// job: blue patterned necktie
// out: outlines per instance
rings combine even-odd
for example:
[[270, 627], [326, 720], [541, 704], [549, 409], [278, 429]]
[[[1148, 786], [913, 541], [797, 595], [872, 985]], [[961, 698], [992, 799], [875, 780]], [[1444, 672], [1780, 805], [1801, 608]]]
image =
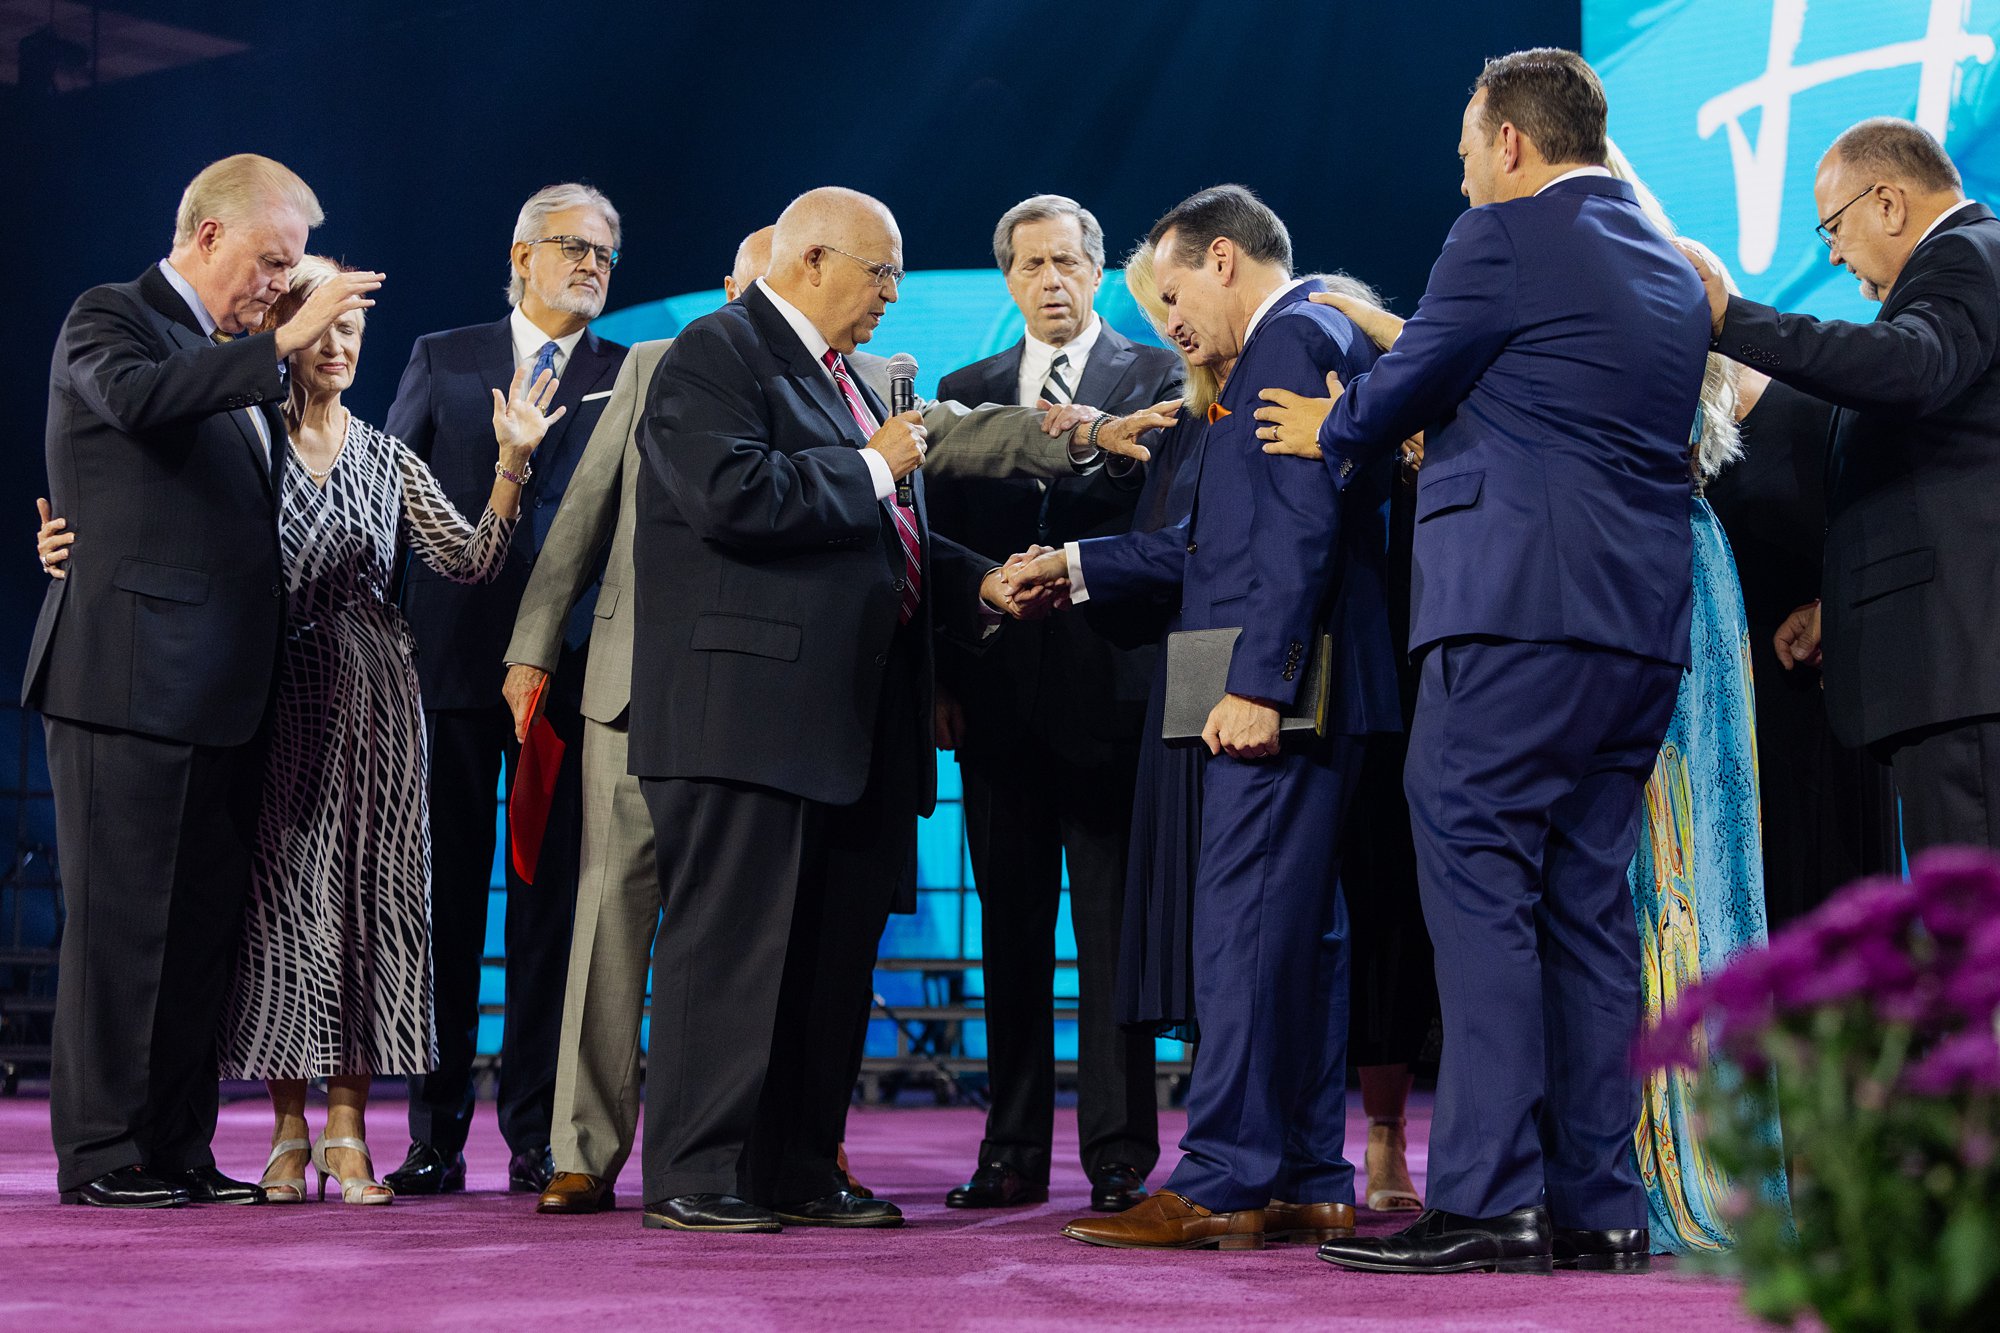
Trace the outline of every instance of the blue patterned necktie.
[[538, 381], [544, 372], [553, 372], [555, 359], [559, 350], [558, 344], [552, 340], [543, 344], [538, 353], [529, 374], [528, 383], [530, 389]]

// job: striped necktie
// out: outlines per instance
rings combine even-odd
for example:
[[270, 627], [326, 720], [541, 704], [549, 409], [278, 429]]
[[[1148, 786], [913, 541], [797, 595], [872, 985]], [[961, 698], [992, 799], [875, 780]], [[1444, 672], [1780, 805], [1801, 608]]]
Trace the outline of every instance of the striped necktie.
[[[899, 623], [910, 623], [919, 602], [922, 577], [921, 539], [913, 508], [906, 508], [892, 500], [886, 503], [892, 516], [904, 558], [904, 577], [900, 592]], [[871, 413], [851, 379], [843, 358], [830, 347], [823, 358], [836, 383], [850, 412], [865, 436], [872, 436], [878, 428]]]
[[1074, 402], [1074, 392], [1064, 375], [1069, 366], [1069, 360], [1066, 352], [1058, 352], [1051, 364], [1041, 395], [1045, 400], [1060, 405]]

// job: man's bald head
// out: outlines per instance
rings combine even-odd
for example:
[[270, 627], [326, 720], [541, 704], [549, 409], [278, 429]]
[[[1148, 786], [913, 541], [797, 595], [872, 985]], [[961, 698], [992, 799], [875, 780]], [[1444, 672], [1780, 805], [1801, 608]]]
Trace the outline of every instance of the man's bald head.
[[772, 257], [766, 280], [774, 291], [808, 316], [833, 348], [844, 353], [870, 338], [888, 303], [896, 301], [903, 263], [901, 235], [890, 209], [869, 195], [840, 187], [821, 187], [799, 196], [779, 216], [772, 239]]
[[751, 233], [744, 238], [737, 249], [731, 274], [725, 278], [724, 287], [727, 299], [734, 300], [744, 292], [756, 279], [765, 275], [770, 267], [774, 226], [766, 226]]

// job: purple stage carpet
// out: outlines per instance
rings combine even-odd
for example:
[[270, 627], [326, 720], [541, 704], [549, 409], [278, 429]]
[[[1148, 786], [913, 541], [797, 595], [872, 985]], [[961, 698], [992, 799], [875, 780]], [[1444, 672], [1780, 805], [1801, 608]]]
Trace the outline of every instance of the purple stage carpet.
[[[1310, 1246], [1275, 1246], [1253, 1253], [1156, 1253], [1092, 1249], [1059, 1237], [1061, 1224], [1087, 1207], [1087, 1186], [1075, 1162], [1074, 1112], [1059, 1112], [1053, 1201], [1032, 1209], [981, 1214], [946, 1210], [941, 1196], [970, 1170], [982, 1127], [975, 1109], [857, 1108], [850, 1120], [850, 1153], [857, 1176], [904, 1207], [910, 1224], [897, 1232], [792, 1231], [776, 1236], [698, 1238], [640, 1228], [637, 1163], [627, 1169], [616, 1214], [574, 1218], [536, 1217], [530, 1196], [504, 1193], [506, 1155], [489, 1105], [481, 1105], [471, 1144], [469, 1193], [373, 1208], [319, 1205], [123, 1213], [57, 1205], [45, 1099], [0, 1097], [0, 1328], [28, 1330], [119, 1327], [286, 1329], [544, 1328], [799, 1329], [849, 1324], [872, 1328], [1420, 1327], [1429, 1330], [1748, 1330], [1732, 1283], [1659, 1266], [1653, 1274], [1398, 1278], [1345, 1274], [1317, 1260]], [[269, 1144], [268, 1105], [253, 1098], [226, 1106], [216, 1147], [222, 1167], [254, 1179]], [[405, 1147], [402, 1103], [383, 1101], [370, 1127], [387, 1170]], [[1427, 1116], [1411, 1122], [1419, 1184]], [[1357, 1110], [1348, 1135], [1357, 1152], [1366, 1130]], [[1364, 1213], [1364, 1226], [1383, 1231], [1396, 1223]], [[1182, 1118], [1166, 1115], [1162, 1133], [1177, 1137]]]

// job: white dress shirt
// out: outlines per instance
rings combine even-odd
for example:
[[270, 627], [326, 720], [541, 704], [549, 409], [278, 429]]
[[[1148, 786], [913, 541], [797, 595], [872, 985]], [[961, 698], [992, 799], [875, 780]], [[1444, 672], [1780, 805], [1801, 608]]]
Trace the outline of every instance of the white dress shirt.
[[[831, 349], [829, 343], [807, 316], [779, 295], [760, 276], [755, 284], [771, 302], [816, 361], [837, 395], [845, 403], [845, 394], [825, 362], [826, 353]], [[895, 478], [885, 458], [875, 450], [863, 448], [860, 452], [870, 473], [877, 501], [887, 502], [894, 497], [896, 486]], [[868, 408], [865, 398], [860, 398], [862, 412], [872, 420], [874, 414]], [[850, 379], [853, 372], [849, 366]], [[856, 396], [860, 397], [857, 385]]]
[[[197, 320], [203, 334], [212, 338], [218, 329], [217, 323], [208, 311], [189, 282], [165, 258], [157, 264], [163, 275], [187, 304]], [[262, 446], [267, 465], [271, 462], [272, 441], [268, 425], [260, 408], [241, 409], [247, 415]]]
[[542, 347], [551, 340], [558, 344], [553, 363], [553, 371], [558, 380], [562, 377], [571, 354], [585, 332], [583, 328], [559, 338], [554, 338], [534, 324], [517, 306], [510, 314], [510, 327], [517, 368], [531, 368], [540, 354]]
[[1080, 385], [1085, 365], [1101, 333], [1102, 320], [1094, 311], [1086, 328], [1068, 343], [1059, 347], [1041, 341], [1029, 333], [1025, 333], [1021, 364], [1017, 382], [1017, 404], [1033, 407], [1041, 401], [1052, 363], [1059, 353], [1068, 356], [1062, 379], [1069, 385], [1073, 400]]
[[1598, 165], [1591, 165], [1573, 169], [1554, 178], [1535, 192], [1538, 195], [1554, 185], [1568, 180], [1586, 177], [1612, 177], [1613, 173], [1606, 167]]

